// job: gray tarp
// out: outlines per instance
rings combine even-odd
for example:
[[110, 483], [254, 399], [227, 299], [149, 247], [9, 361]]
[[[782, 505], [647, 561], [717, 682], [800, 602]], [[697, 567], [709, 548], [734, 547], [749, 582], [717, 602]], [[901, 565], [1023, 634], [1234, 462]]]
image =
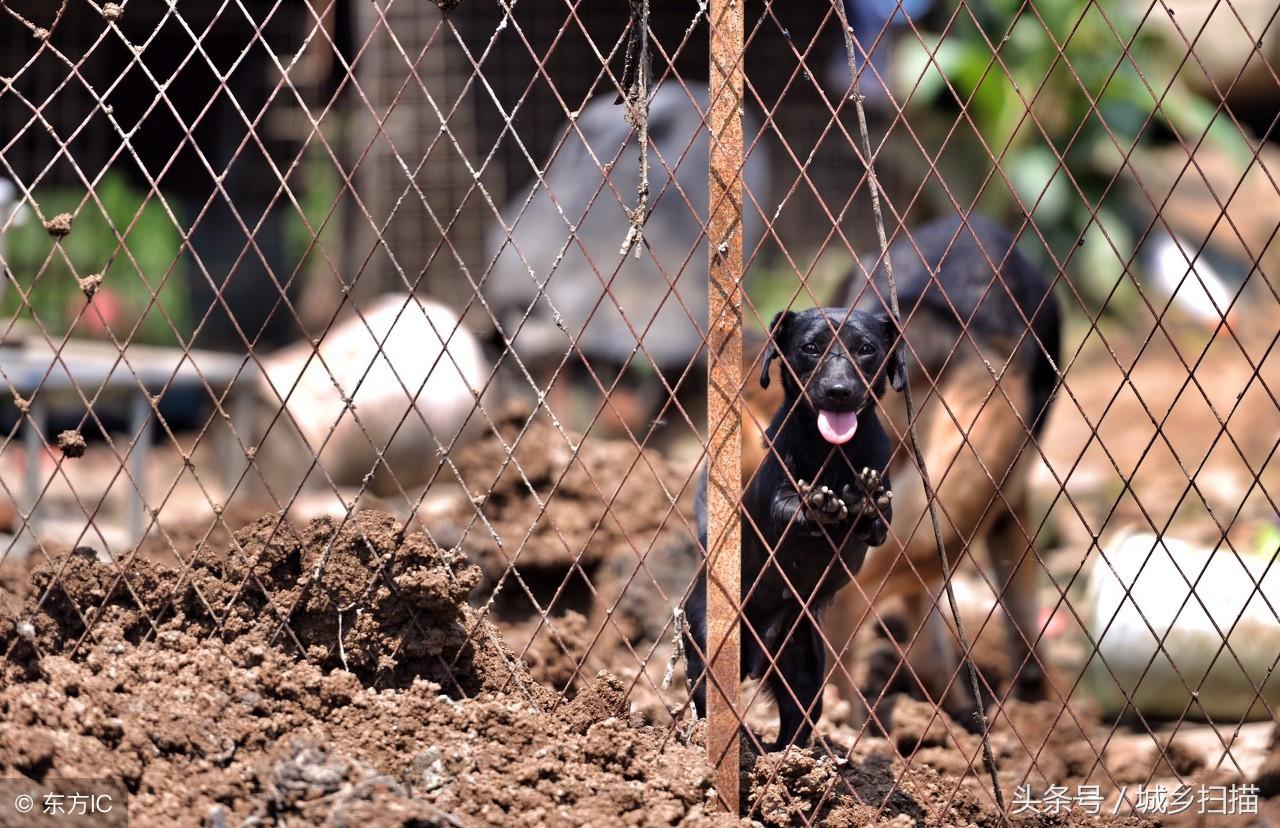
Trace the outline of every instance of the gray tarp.
[[[570, 336], [581, 334], [580, 348], [590, 358], [622, 362], [632, 353], [638, 336], [659, 368], [684, 366], [700, 347], [707, 314], [707, 253], [703, 233], [708, 197], [707, 135], [702, 116], [707, 104], [707, 88], [669, 83], [656, 89], [650, 109], [650, 215], [643, 229], [647, 248], [622, 256], [619, 251], [629, 229], [628, 208], [635, 208], [639, 166], [638, 138], [611, 94], [594, 98], [581, 110], [576, 123], [545, 174], [545, 185], [538, 181], [507, 203], [502, 222], [513, 227], [510, 244], [504, 227], [494, 224], [488, 236], [489, 257], [499, 256], [483, 287], [508, 337], [513, 335], [531, 304], [535, 307], [512, 345], [522, 360], [535, 363], [562, 356], [570, 347]], [[761, 205], [767, 204], [769, 170], [764, 147], [757, 147], [748, 159], [744, 172], [747, 185]], [[745, 204], [746, 222], [745, 244], [748, 255], [759, 239], [763, 221], [748, 197]], [[759, 130], [758, 121], [748, 113], [744, 121], [749, 144]], [[605, 171], [625, 142], [625, 149], [606, 177]], [[604, 294], [604, 284], [611, 281], [611, 297]], [[557, 311], [565, 330], [554, 324]]]

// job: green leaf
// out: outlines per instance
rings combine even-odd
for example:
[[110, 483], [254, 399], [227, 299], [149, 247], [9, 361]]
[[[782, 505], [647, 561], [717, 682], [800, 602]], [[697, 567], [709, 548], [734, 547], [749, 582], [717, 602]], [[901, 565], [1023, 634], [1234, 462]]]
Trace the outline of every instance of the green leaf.
[[1012, 157], [1005, 166], [1015, 190], [1025, 206], [1030, 209], [1039, 201], [1035, 207], [1034, 218], [1037, 223], [1062, 221], [1067, 215], [1073, 195], [1053, 153], [1046, 146], [1040, 145], [1026, 148]]

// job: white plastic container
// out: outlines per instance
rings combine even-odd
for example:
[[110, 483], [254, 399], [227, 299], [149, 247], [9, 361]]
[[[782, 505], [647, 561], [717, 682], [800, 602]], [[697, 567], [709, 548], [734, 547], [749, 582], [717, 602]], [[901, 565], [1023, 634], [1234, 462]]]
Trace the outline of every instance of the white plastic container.
[[[1254, 554], [1236, 554], [1224, 546], [1217, 553], [1176, 539], [1148, 534], [1119, 535], [1104, 546], [1106, 561], [1099, 555], [1092, 564], [1088, 590], [1088, 629], [1099, 649], [1087, 668], [1086, 679], [1104, 714], [1115, 715], [1125, 710], [1127, 694], [1138, 711], [1148, 718], [1212, 717], [1218, 723], [1271, 719], [1266, 706], [1255, 697], [1259, 687], [1271, 709], [1280, 709], [1280, 679], [1268, 676], [1280, 655], [1280, 561]], [[1198, 703], [1192, 701], [1191, 691], [1198, 691]], [[1231, 650], [1222, 646], [1226, 634]]]

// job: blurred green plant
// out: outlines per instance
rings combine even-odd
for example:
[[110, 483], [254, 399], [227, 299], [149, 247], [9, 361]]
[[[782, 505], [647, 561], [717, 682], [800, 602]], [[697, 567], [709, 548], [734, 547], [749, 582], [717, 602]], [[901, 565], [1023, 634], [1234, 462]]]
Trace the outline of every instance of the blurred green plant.
[[[124, 339], [141, 316], [138, 330], [131, 341], [159, 345], [179, 345], [173, 327], [185, 336], [189, 331], [189, 304], [179, 257], [181, 236], [168, 214], [155, 199], [148, 200], [119, 173], [108, 172], [94, 189], [101, 203], [91, 200], [79, 207], [83, 191], [60, 189], [35, 193], [45, 218], [66, 212], [75, 214], [71, 232], [60, 241], [65, 257], [54, 249], [54, 241], [34, 216], [5, 234], [6, 261], [13, 278], [29, 296], [26, 304], [12, 283], [7, 286], [0, 311], [6, 319], [35, 316], [53, 336], [63, 336], [86, 300], [76, 279], [103, 272], [103, 288], [109, 290], [121, 305], [121, 323], [112, 326], [116, 336]], [[151, 304], [152, 292], [158, 290], [156, 302]]]
[[1072, 257], [1071, 278], [1087, 299], [1121, 311], [1137, 297], [1124, 273], [1150, 209], [1125, 177], [1115, 182], [1129, 152], [1142, 154], [1159, 133], [1171, 131], [1194, 143], [1202, 135], [1243, 165], [1251, 150], [1232, 123], [1191, 90], [1179, 73], [1179, 53], [1144, 14], [1147, 5], [1120, 0], [1059, 0], [1029, 4], [1021, 0], [967, 2], [943, 37], [905, 38], [897, 54], [897, 75], [904, 95], [919, 83], [912, 100], [915, 106], [957, 103], [946, 87], [949, 82], [1008, 180], [1009, 188], [998, 179], [981, 194], [980, 208], [993, 215], [1014, 216], [1027, 209], [1060, 263], [1077, 243], [1082, 249]]
[[321, 147], [313, 143], [303, 153], [300, 179], [294, 184], [297, 207], [287, 205], [288, 216], [285, 227], [286, 261], [299, 263], [299, 268], [316, 267], [324, 271], [320, 277], [336, 291], [337, 283], [316, 247], [321, 245], [330, 250], [336, 249], [341, 236], [341, 209], [333, 207], [340, 197], [341, 181], [332, 161]]

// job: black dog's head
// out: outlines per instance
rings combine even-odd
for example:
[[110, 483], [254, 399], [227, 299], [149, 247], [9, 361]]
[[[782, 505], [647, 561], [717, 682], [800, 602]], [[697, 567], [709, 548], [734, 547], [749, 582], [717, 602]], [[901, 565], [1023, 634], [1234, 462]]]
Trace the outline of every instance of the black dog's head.
[[760, 378], [761, 387], [768, 387], [771, 362], [781, 354], [784, 362], [780, 372], [788, 400], [803, 400], [817, 415], [818, 428], [827, 441], [838, 444], [851, 440], [856, 427], [856, 416], [884, 393], [886, 377], [896, 391], [904, 390], [907, 372], [899, 348], [897, 327], [887, 315], [843, 308], [815, 308], [802, 311], [782, 311], [771, 322], [771, 342], [765, 349]]

